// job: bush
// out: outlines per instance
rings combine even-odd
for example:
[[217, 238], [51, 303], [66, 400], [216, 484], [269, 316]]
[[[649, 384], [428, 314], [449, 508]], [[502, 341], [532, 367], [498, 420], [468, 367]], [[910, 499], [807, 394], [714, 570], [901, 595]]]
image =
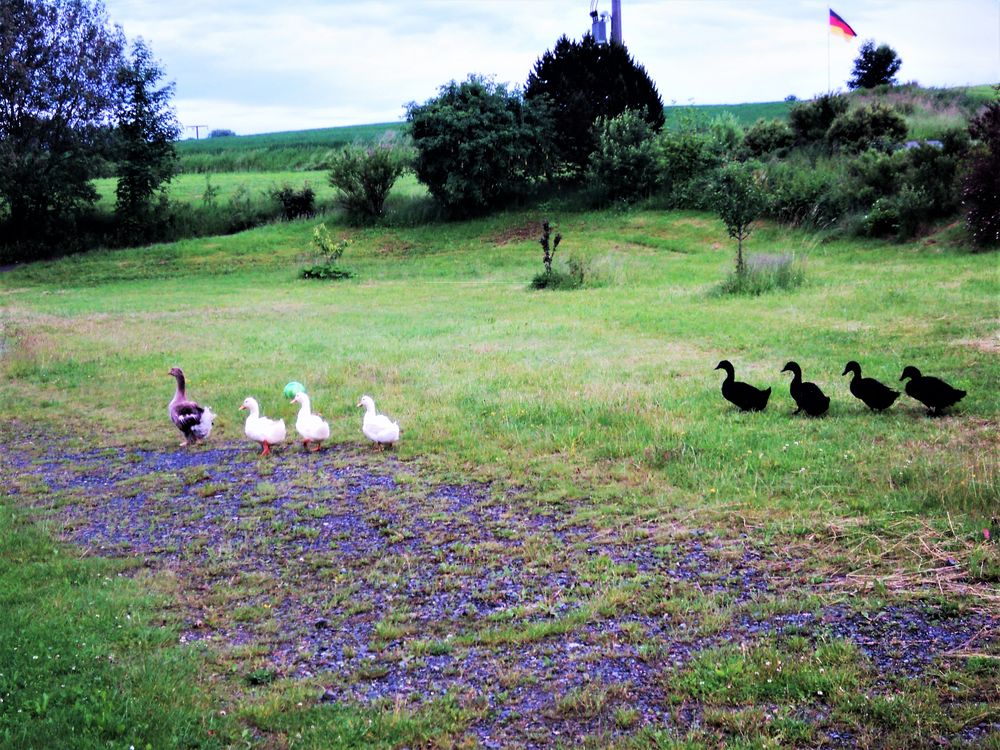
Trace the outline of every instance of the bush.
[[792, 289], [801, 286], [806, 278], [804, 268], [793, 254], [784, 253], [782, 254], [756, 254], [748, 256], [744, 272], [731, 274], [716, 290], [717, 294], [730, 295], [734, 294], [755, 296], [777, 289]]
[[583, 288], [588, 276], [588, 267], [586, 262], [574, 255], [569, 255], [566, 259], [563, 267], [557, 267], [538, 274], [532, 279], [531, 288], [538, 289], [569, 290]]
[[933, 207], [929, 197], [925, 192], [910, 185], [904, 185], [896, 194], [878, 198], [874, 203], [862, 222], [862, 231], [871, 236], [893, 236], [898, 240], [904, 240], [913, 237], [926, 221]]
[[590, 156], [588, 164], [588, 181], [597, 194], [604, 200], [616, 200], [630, 201], [650, 195], [656, 187], [658, 179], [658, 169], [653, 130], [641, 115], [629, 109], [619, 115], [608, 119], [599, 118], [596, 125], [597, 137], [597, 150]]
[[848, 108], [848, 102], [845, 96], [837, 94], [827, 94], [818, 96], [814, 100], [794, 104], [789, 111], [789, 125], [794, 133], [796, 145], [806, 146], [825, 142], [827, 131], [837, 117], [845, 113]]
[[208, 133], [208, 138], [214, 138], [231, 137], [237, 135], [234, 131], [230, 129], [213, 129]]
[[855, 153], [871, 148], [887, 150], [904, 139], [907, 133], [907, 127], [904, 118], [890, 106], [880, 102], [876, 102], [853, 109], [837, 116], [830, 126], [826, 134], [826, 139], [831, 147], [851, 153]]
[[706, 209], [710, 207], [711, 181], [716, 169], [721, 165], [724, 155], [721, 145], [714, 137], [709, 128], [698, 121], [694, 116], [682, 116], [677, 126], [661, 132], [656, 140], [659, 170], [659, 181], [668, 206], [676, 208]]
[[533, 180], [544, 174], [551, 138], [543, 105], [526, 103], [518, 91], [509, 92], [504, 86], [478, 76], [471, 77], [460, 85], [453, 81], [441, 88], [439, 96], [421, 105], [410, 103], [407, 107], [407, 117], [416, 151], [414, 170], [418, 179], [449, 214], [459, 216], [481, 214], [525, 193]]
[[300, 191], [286, 185], [270, 192], [271, 198], [277, 202], [281, 207], [283, 215], [286, 220], [292, 220], [300, 218], [309, 218], [315, 215], [315, 191], [306, 183]]
[[[995, 100], [988, 104], [985, 110], [970, 123], [969, 134], [978, 142], [972, 154], [962, 185], [962, 202], [965, 207], [967, 227], [975, 243], [981, 247], [1000, 246], [1000, 101]], [[1000, 85], [996, 91], [1000, 95]]]
[[371, 147], [349, 146], [332, 158], [329, 177], [330, 184], [339, 190], [338, 201], [353, 222], [367, 222], [382, 218], [386, 199], [395, 182], [409, 166], [410, 156], [397, 147], [388, 144]]
[[842, 187], [844, 174], [828, 160], [811, 161], [799, 158], [769, 164], [766, 169], [767, 181], [767, 195], [766, 214], [778, 221], [792, 225], [819, 228], [827, 228], [837, 221], [849, 207]]
[[759, 119], [746, 131], [743, 141], [744, 152], [751, 157], [761, 157], [770, 155], [781, 156], [785, 155], [794, 142], [795, 136], [791, 128], [786, 122], [776, 119], [769, 120]]

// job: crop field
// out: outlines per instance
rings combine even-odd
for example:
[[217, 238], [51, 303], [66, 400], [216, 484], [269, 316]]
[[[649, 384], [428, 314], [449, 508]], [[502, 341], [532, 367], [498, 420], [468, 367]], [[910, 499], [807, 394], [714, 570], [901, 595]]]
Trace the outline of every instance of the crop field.
[[[948, 230], [908, 244], [835, 240], [764, 224], [750, 237], [748, 253], [793, 253], [805, 267], [804, 286], [754, 297], [718, 294], [735, 252], [720, 222], [708, 214], [644, 210], [565, 213], [549, 209], [409, 228], [350, 229], [328, 219], [333, 234], [351, 240], [341, 261], [355, 276], [331, 283], [297, 278], [316, 220], [279, 223], [236, 235], [75, 256], [0, 274], [0, 411], [6, 443], [0, 462], [0, 746], [105, 748], [592, 747], [599, 748], [1000, 747], [1000, 549], [997, 538], [1000, 401], [1000, 274], [995, 257], [953, 247]], [[969, 393], [937, 418], [905, 394], [885, 413], [873, 413], [850, 395], [843, 365], [850, 360], [899, 391], [902, 367], [913, 364]], [[219, 414], [209, 440], [184, 449], [167, 415], [172, 365], [185, 368], [189, 395]], [[585, 269], [584, 288], [567, 291], [529, 289], [542, 264], [538, 238], [543, 218], [564, 235], [555, 260]], [[307, 453], [294, 437], [295, 408], [281, 394], [290, 379], [303, 382], [332, 431], [321, 452]], [[248, 394], [289, 425], [289, 440], [266, 456], [244, 436], [240, 404]], [[720, 359], [733, 361], [738, 379], [773, 389], [766, 411], [741, 414], [720, 395]], [[783, 366], [791, 359], [833, 399], [822, 418], [795, 415]], [[366, 393], [403, 428], [394, 450], [376, 451], [362, 435], [358, 398]], [[194, 175], [175, 182], [175, 194], [197, 202], [205, 177]], [[217, 177], [223, 190], [254, 177]]]

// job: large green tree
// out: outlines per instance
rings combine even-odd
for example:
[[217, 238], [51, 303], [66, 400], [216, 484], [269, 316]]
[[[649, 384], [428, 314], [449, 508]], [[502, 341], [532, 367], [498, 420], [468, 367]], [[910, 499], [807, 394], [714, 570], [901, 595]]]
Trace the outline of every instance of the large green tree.
[[608, 121], [629, 109], [638, 113], [657, 132], [664, 123], [664, 106], [655, 85], [643, 67], [633, 60], [624, 46], [615, 43], [599, 44], [589, 34], [579, 42], [561, 36], [552, 51], [546, 51], [536, 63], [526, 83], [525, 96], [528, 101], [548, 101], [555, 131], [557, 154], [567, 172], [574, 177], [584, 173], [590, 155], [597, 147], [595, 124], [600, 117]]
[[120, 28], [110, 25], [102, 3], [82, 0], [3, 0], [0, 4], [0, 219], [4, 225], [3, 245], [25, 240], [54, 239], [55, 227], [67, 231], [79, 214], [98, 197], [91, 183], [104, 162], [118, 89], [116, 76], [123, 60], [124, 36]]
[[119, 68], [117, 80], [119, 95], [116, 112], [118, 141], [117, 156], [118, 181], [116, 191], [116, 210], [124, 236], [127, 240], [142, 240], [155, 233], [154, 198], [177, 172], [177, 158], [174, 146], [181, 130], [171, 103], [174, 87], [172, 83], [162, 83], [163, 72], [145, 42], [139, 38], [132, 46], [130, 59]]
[[896, 84], [895, 76], [902, 64], [901, 60], [896, 52], [888, 44], [883, 44], [876, 47], [873, 40], [867, 40], [859, 47], [859, 56], [855, 59], [852, 78], [846, 83], [849, 89], [870, 89], [883, 84]]
[[545, 112], [525, 102], [520, 92], [480, 76], [473, 75], [461, 83], [451, 82], [441, 87], [439, 96], [420, 105], [413, 103], [407, 104], [407, 118], [416, 153], [413, 166], [418, 179], [449, 214], [456, 216], [483, 213], [522, 193], [534, 179], [545, 171], [544, 162], [551, 139]]

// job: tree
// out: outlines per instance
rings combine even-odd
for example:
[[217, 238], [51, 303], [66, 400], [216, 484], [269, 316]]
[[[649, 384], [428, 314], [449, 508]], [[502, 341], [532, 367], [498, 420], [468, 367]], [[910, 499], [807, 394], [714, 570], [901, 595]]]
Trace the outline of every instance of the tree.
[[853, 90], [860, 88], [871, 89], [881, 85], [891, 85], [896, 83], [895, 75], [902, 65], [902, 61], [894, 50], [886, 44], [875, 47], [874, 41], [869, 39], [862, 43], [859, 49], [859, 54], [854, 63], [853, 76], [847, 83], [848, 89]]
[[116, 109], [117, 129], [119, 143], [118, 174], [116, 209], [125, 238], [132, 240], [145, 239], [153, 230], [152, 199], [177, 172], [177, 157], [173, 142], [179, 137], [181, 130], [171, 103], [175, 84], [158, 85], [164, 74], [145, 43], [140, 38], [132, 46], [131, 59], [120, 67], [118, 73], [119, 98]]
[[505, 86], [474, 74], [462, 83], [451, 82], [441, 87], [439, 96], [421, 105], [407, 104], [407, 118], [416, 153], [413, 166], [416, 176], [449, 214], [460, 216], [480, 213], [523, 192], [532, 180], [543, 173], [551, 137], [543, 107], [526, 103], [519, 91], [508, 91]]
[[545, 100], [550, 104], [556, 138], [557, 156], [569, 176], [578, 177], [584, 173], [590, 155], [598, 147], [594, 127], [598, 118], [610, 119], [629, 109], [638, 113], [657, 132], [664, 124], [664, 107], [655, 86], [643, 67], [635, 63], [624, 46], [617, 44], [599, 44], [588, 34], [581, 42], [571, 41], [565, 36], [560, 38], [552, 51], [547, 51], [536, 63], [526, 83], [525, 98], [529, 101]]
[[713, 201], [715, 210], [725, 225], [729, 236], [738, 242], [736, 265], [736, 274], [741, 277], [745, 272], [745, 265], [741, 246], [751, 232], [753, 223], [765, 209], [766, 197], [756, 165], [750, 162], [734, 162], [726, 165], [719, 170], [716, 181]]
[[0, 3], [0, 216], [6, 211], [7, 235], [9, 243], [47, 239], [52, 242], [61, 230], [65, 238], [80, 214], [98, 199], [91, 182], [105, 162], [117, 91], [116, 74], [123, 61], [124, 37], [120, 28], [110, 26], [102, 3], [85, 0], [66, 0], [56, 3], [43, 0], [5, 0]]

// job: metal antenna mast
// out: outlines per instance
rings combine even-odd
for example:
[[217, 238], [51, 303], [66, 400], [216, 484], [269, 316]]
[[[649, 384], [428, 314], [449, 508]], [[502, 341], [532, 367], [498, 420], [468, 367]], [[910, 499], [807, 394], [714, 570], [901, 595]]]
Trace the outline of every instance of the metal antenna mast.
[[623, 45], [622, 35], [621, 16], [621, 0], [612, 0], [611, 23], [611, 42]]

